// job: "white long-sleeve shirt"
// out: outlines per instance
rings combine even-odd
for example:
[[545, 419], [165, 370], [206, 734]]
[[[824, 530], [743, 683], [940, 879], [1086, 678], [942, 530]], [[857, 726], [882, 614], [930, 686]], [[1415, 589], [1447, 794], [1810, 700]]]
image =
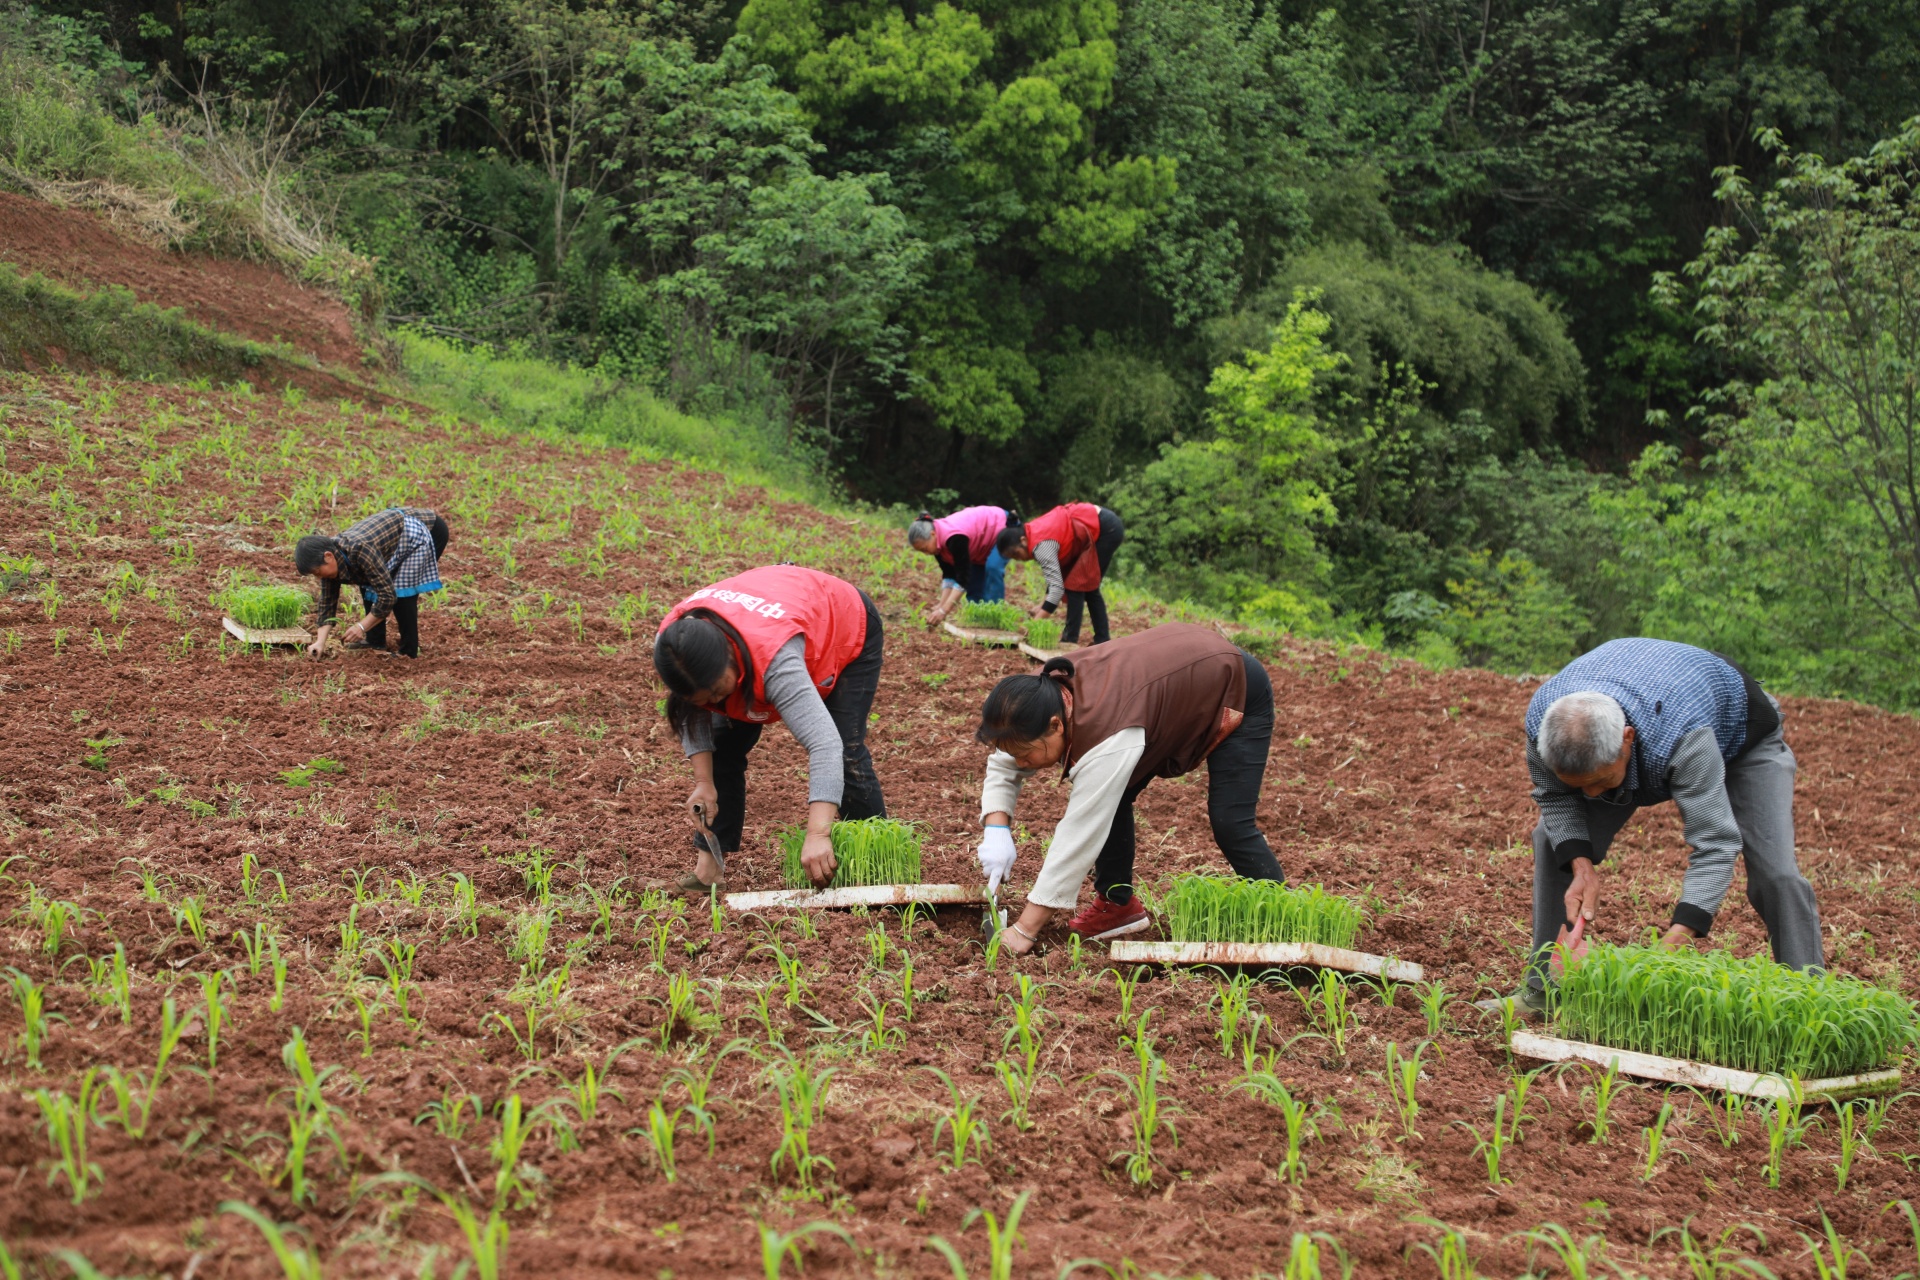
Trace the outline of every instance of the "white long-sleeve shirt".
[[[1145, 728], [1137, 726], [1124, 729], [1092, 747], [1067, 774], [1072, 790], [1067, 810], [1056, 828], [1028, 902], [1052, 908], [1075, 907], [1080, 888], [1106, 842], [1129, 781], [1146, 747]], [[1036, 771], [1017, 769], [1010, 754], [995, 749], [988, 759], [982, 797], [982, 817], [998, 811], [1013, 815], [1023, 784]]]

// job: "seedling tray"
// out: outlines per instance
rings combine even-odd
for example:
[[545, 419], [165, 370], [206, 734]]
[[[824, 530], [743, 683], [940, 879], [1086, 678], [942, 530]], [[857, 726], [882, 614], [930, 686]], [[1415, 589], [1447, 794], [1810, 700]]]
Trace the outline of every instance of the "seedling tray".
[[[1617, 1061], [1619, 1073], [1643, 1079], [1741, 1094], [1766, 1099], [1791, 1098], [1789, 1083], [1779, 1075], [1754, 1073], [1690, 1060], [1666, 1057], [1517, 1030], [1511, 1035], [1510, 1046], [1515, 1054], [1547, 1061], [1584, 1061], [1603, 1067]], [[1899, 1087], [1902, 1076], [1898, 1068], [1880, 1071], [1801, 1081], [1802, 1094], [1806, 1100], [1835, 1102], [1887, 1092]]]
[[1022, 645], [1023, 641], [1020, 633], [1013, 631], [965, 628], [949, 621], [942, 624], [946, 632], [966, 642], [994, 646], [1013, 646]]
[[1140, 942], [1118, 941], [1111, 944], [1109, 956], [1115, 962], [1152, 963], [1175, 965], [1240, 965], [1270, 967], [1309, 966], [1382, 977], [1397, 982], [1423, 981], [1423, 969], [1418, 964], [1321, 944], [1307, 943]]
[[816, 890], [804, 888], [726, 894], [725, 902], [728, 910], [745, 911], [786, 908], [809, 909], [844, 909], [860, 906], [906, 905], [916, 903], [927, 905], [977, 905], [986, 902], [986, 887], [954, 884], [903, 884], [895, 885], [854, 886]]
[[1045, 649], [1034, 646], [1023, 640], [1017, 645], [1020, 651], [1031, 658], [1044, 663], [1052, 658], [1069, 655], [1077, 650], [1078, 645], [1063, 645], [1055, 649]]
[[299, 627], [268, 629], [247, 628], [231, 617], [222, 617], [222, 625], [224, 629], [245, 644], [277, 645], [305, 645], [310, 643], [312, 638], [307, 631]]

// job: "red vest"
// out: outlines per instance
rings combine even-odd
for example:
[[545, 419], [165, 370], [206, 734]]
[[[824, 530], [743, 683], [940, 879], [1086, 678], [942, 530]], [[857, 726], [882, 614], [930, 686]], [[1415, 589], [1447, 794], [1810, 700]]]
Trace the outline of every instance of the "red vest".
[[866, 605], [856, 587], [832, 575], [800, 566], [780, 565], [753, 569], [703, 588], [676, 605], [662, 622], [660, 632], [693, 608], [705, 607], [732, 626], [745, 642], [755, 674], [750, 711], [744, 680], [717, 710], [735, 720], [759, 723], [778, 721], [782, 717], [766, 698], [764, 675], [778, 650], [797, 634], [805, 636], [805, 666], [823, 698], [832, 690], [840, 673], [860, 654], [866, 639]]
[[1099, 589], [1103, 573], [1093, 547], [1100, 533], [1098, 505], [1090, 503], [1072, 503], [1055, 507], [1025, 524], [1027, 545], [1030, 549], [1042, 542], [1054, 540], [1059, 546], [1065, 589], [1080, 592], [1089, 592]]

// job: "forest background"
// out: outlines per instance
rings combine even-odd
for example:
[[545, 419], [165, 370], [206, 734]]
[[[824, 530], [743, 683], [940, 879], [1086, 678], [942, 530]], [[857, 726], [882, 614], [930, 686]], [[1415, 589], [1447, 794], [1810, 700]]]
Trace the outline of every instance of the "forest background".
[[1658, 634], [1727, 652], [1779, 689], [1920, 706], [1920, 132], [1920, 8], [1867, 2], [1413, 0], [1328, 7], [1225, 0], [745, 0], [339, 0], [174, 0], [166, 5], [53, 3], [0, 16], [0, 184], [122, 213], [176, 246], [272, 257], [343, 292], [400, 364], [538, 361], [588, 379], [588, 402], [640, 387], [852, 499], [887, 507], [1103, 501], [1129, 519], [1121, 579], [1267, 627], [1359, 637], [1433, 662], [1543, 673], [1611, 635]]

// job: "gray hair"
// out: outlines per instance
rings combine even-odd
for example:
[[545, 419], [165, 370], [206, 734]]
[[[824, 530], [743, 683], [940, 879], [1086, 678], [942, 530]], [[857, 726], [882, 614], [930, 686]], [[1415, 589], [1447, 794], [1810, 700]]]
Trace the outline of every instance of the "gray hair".
[[1564, 695], [1553, 702], [1543, 716], [1538, 735], [1538, 752], [1549, 769], [1564, 777], [1585, 777], [1617, 761], [1621, 752], [1626, 721], [1623, 709], [1612, 697], [1593, 691], [1580, 691]]
[[935, 533], [933, 517], [929, 513], [923, 512], [907, 526], [907, 540], [910, 546], [924, 540], [932, 539]]

